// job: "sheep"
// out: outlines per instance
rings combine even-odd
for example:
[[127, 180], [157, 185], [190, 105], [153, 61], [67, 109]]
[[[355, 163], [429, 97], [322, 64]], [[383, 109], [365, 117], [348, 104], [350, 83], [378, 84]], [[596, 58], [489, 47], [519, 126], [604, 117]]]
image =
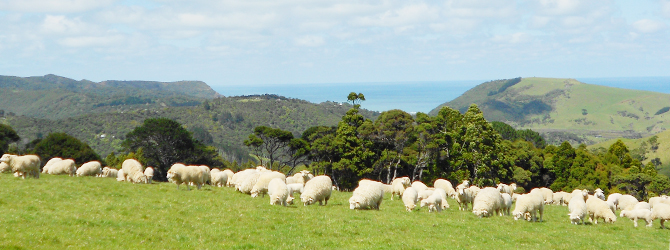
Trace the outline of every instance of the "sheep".
[[618, 203], [619, 198], [623, 195], [619, 193], [613, 193], [611, 194], [607, 197], [608, 202], [609, 201], [612, 201], [617, 207], [619, 203], [619, 201]]
[[498, 189], [500, 193], [506, 193], [510, 195], [510, 198], [513, 194], [513, 190], [514, 191], [509, 185], [503, 183], [499, 183], [497, 186], [497, 191]]
[[300, 183], [304, 185], [305, 183], [311, 179], [309, 175], [310, 172], [307, 170], [303, 170], [293, 175], [293, 179], [295, 182], [296, 183]]
[[137, 171], [130, 175], [127, 175], [128, 181], [132, 183], [146, 183], [148, 182], [146, 177], [143, 172], [141, 172]]
[[420, 207], [428, 206], [428, 212], [436, 211], [438, 212], [442, 211], [442, 202], [446, 202], [447, 201], [443, 201], [441, 196], [439, 192], [434, 192], [428, 197], [420, 201]]
[[[456, 195], [457, 195], [455, 190], [452, 185], [448, 180], [442, 179], [436, 179], [433, 186], [436, 188], [440, 188], [444, 190], [448, 196], [455, 199]], [[446, 203], [446, 199], [445, 201], [442, 203]]]
[[547, 188], [540, 188], [540, 192], [541, 191], [543, 196], [545, 200], [545, 204], [549, 204], [553, 203], [553, 192], [551, 189]]
[[589, 220], [597, 224], [599, 218], [602, 218], [605, 223], [612, 223], [616, 222], [616, 217], [609, 207], [606, 202], [594, 196], [589, 196], [586, 202], [587, 208], [587, 212], [589, 216]]
[[227, 180], [228, 180], [226, 184], [226, 186], [231, 187], [233, 186], [231, 182], [233, 175], [234, 177], [234, 173], [233, 171], [229, 169], [224, 169], [226, 170], [221, 171], [227, 175]]
[[21, 176], [24, 180], [26, 176], [31, 176], [38, 179], [40, 174], [40, 168], [41, 162], [39, 156], [35, 155], [28, 155], [20, 156], [8, 154], [4, 154], [0, 159], [0, 162], [4, 162], [8, 164], [12, 169], [12, 171], [16, 177]]
[[210, 171], [211, 171], [209, 167], [204, 165], [200, 165], [202, 166], [198, 166], [201, 170], [203, 173], [203, 185], [209, 183], [207, 182], [211, 183], [211, 176]]
[[497, 214], [502, 215], [502, 207], [504, 202], [499, 190], [496, 188], [490, 187], [486, 187], [479, 192], [475, 197], [473, 203], [473, 207], [472, 212], [480, 218], [484, 217], [488, 217]]
[[261, 173], [260, 171], [253, 169], [250, 169], [239, 172], [240, 176], [237, 184], [236, 185], [236, 189], [240, 192], [246, 194], [251, 194], [251, 192], [259, 177]]
[[287, 199], [287, 203], [289, 204], [293, 204], [294, 197], [293, 196], [294, 193], [297, 192], [301, 194], [303, 193], [304, 189], [304, 185], [300, 183], [290, 183], [292, 184], [287, 184], [287, 185], [289, 196]]
[[468, 209], [468, 204], [472, 204], [474, 197], [472, 190], [468, 188], [463, 185], [459, 185], [456, 190], [457, 194], [456, 199], [459, 204], [459, 210], [463, 210], [464, 211]]
[[520, 195], [521, 194], [514, 193], [512, 196], [512, 201], [515, 202], [516, 202], [516, 201]]
[[516, 183], [512, 183], [509, 185], [512, 192], [512, 193], [516, 192], [517, 186], [517, 184]]
[[526, 220], [531, 221], [537, 221], [537, 214], [539, 211], [540, 218], [540, 222], [542, 222], [543, 213], [544, 209], [544, 198], [538, 193], [530, 193], [528, 194], [524, 194], [519, 196], [517, 200], [515, 208], [513, 212], [514, 220], [518, 220], [523, 216]]
[[570, 201], [571, 200], [573, 195], [571, 194], [573, 193], [567, 193], [563, 194], [563, 204], [564, 206], [568, 206]]
[[111, 168], [105, 167], [107, 168], [104, 168], [102, 173], [102, 177], [115, 178], [119, 177], [118, 176], [118, 172], [119, 170]]
[[594, 196], [600, 199], [605, 201], [606, 200], [605, 197], [603, 190], [599, 188], [597, 188], [594, 192]]
[[406, 211], [411, 212], [416, 207], [416, 203], [418, 200], [418, 193], [416, 189], [412, 187], [409, 187], [404, 190], [402, 197], [402, 200], [405, 206], [406, 210]]
[[212, 170], [210, 174], [211, 176], [211, 182], [212, 186], [220, 187], [224, 187], [226, 184], [228, 176], [225, 172], [220, 171], [216, 171]]
[[327, 205], [327, 203], [330, 198], [332, 190], [331, 188], [332, 184], [332, 180], [329, 176], [321, 175], [315, 177], [311, 179], [305, 183], [304, 191], [301, 196], [301, 200], [305, 206], [314, 204], [315, 202], [319, 202], [319, 205]]
[[417, 190], [418, 194], [419, 193], [424, 190], [428, 188], [425, 184], [420, 181], [415, 181], [410, 185], [413, 187]]
[[283, 206], [287, 206], [287, 199], [289, 195], [289, 191], [287, 185], [283, 179], [279, 178], [273, 178], [268, 184], [268, 188], [267, 192], [270, 197], [270, 205], [275, 205], [280, 204]]
[[11, 172], [11, 168], [8, 164], [4, 162], [0, 162], [0, 173], [9, 173]]
[[176, 184], [178, 190], [180, 184], [185, 183], [188, 191], [190, 188], [188, 183], [192, 182], [196, 185], [197, 189], [201, 188], [204, 182], [203, 174], [204, 175], [202, 168], [198, 166], [185, 166], [182, 164], [177, 163], [170, 168], [167, 173], [167, 178]]
[[152, 184], [152, 180], [154, 175], [154, 171], [153, 167], [147, 167], [144, 172], [145, 177], [146, 175], [147, 184]]
[[427, 189], [420, 192], [419, 191], [418, 197], [419, 201], [420, 201], [427, 198], [433, 194], [435, 189]]
[[269, 172], [264, 172], [260, 174], [250, 193], [252, 198], [253, 197], [257, 197], [259, 194], [263, 194], [267, 193], [268, 189], [269, 182], [276, 178], [280, 178], [285, 183], [286, 176], [282, 173], [274, 171], [267, 171]]
[[125, 175], [123, 169], [117, 171], [117, 181], [124, 181], [126, 180]]
[[508, 216], [511, 214], [510, 212], [512, 205], [512, 197], [507, 193], [502, 193], [501, 195], [503, 199], [502, 208], [501, 207], [503, 214]]
[[609, 201], [605, 201], [610, 209], [613, 213], [616, 213], [616, 204], [615, 206], [613, 202], [608, 200]]
[[286, 178], [286, 184], [294, 184], [296, 183], [296, 179], [292, 176], [290, 176]]
[[126, 181], [129, 181], [129, 178], [134, 177], [139, 176], [134, 173], [138, 172], [142, 173], [144, 172], [144, 168], [140, 162], [134, 159], [126, 159], [122, 164], [122, 168], [124, 176]]
[[476, 196], [481, 190], [482, 189], [478, 187], [473, 185], [473, 186], [468, 187], [469, 191], [470, 189], [472, 194], [472, 198], [474, 201], [474, 197], [476, 197]]
[[633, 221], [634, 223], [634, 227], [638, 226], [637, 220], [640, 219], [646, 220], [645, 221], [647, 227], [652, 227], [653, 220], [652, 219], [652, 211], [647, 209], [639, 208], [640, 209], [626, 210], [622, 210], [620, 213], [620, 217], [626, 217]]
[[653, 206], [655, 207], [652, 209], [651, 219], [652, 221], [658, 219], [660, 219], [661, 228], [664, 229], [664, 222], [670, 220], [670, 206], [669, 204], [661, 203], [657, 203]]
[[392, 186], [391, 199], [392, 201], [394, 197], [396, 195], [401, 198], [406, 188], [407, 188], [411, 185], [409, 177], [401, 177], [393, 180], [391, 186]]
[[559, 205], [563, 205], [564, 203], [564, 195], [568, 193], [561, 191], [553, 194], [552, 199], [553, 199], [552, 204]]
[[633, 210], [638, 209], [642, 209], [651, 210], [651, 207], [649, 203], [642, 201], [643, 202], [638, 202], [638, 203], [634, 205]]
[[568, 206], [570, 213], [568, 214], [570, 218], [572, 224], [578, 225], [579, 223], [584, 224], [584, 218], [588, 215], [587, 206], [582, 195], [578, 195], [573, 197]]
[[433, 194], [437, 193], [440, 195], [441, 199], [441, 209], [444, 210], [450, 207], [447, 201], [447, 192], [441, 188], [435, 188]]
[[61, 160], [54, 162], [49, 166], [47, 170], [47, 174], [58, 175], [64, 175], [75, 176], [76, 172], [78, 171], [76, 167], [75, 162], [73, 159], [64, 159], [66, 160], [61, 159]]
[[620, 198], [619, 196], [617, 208], [620, 210], [632, 210], [636, 203], [637, 205], [638, 201], [634, 196], [630, 195], [622, 195]]
[[382, 182], [368, 181], [362, 180], [364, 181], [359, 182], [359, 186], [354, 190], [351, 198], [349, 199], [350, 209], [374, 209], [379, 210], [381, 204], [383, 199], [384, 193], [384, 188]]
[[669, 196], [662, 195], [664, 196], [656, 197], [649, 198], [649, 204], [652, 209], [656, 203], [664, 203], [670, 205], [670, 198], [667, 197]]
[[49, 172], [49, 168], [55, 163], [63, 160], [64, 159], [57, 157], [53, 157], [55, 158], [50, 159], [45, 165], [42, 169], [42, 173], [48, 174]]
[[91, 161], [82, 165], [76, 170], [76, 174], [78, 177], [85, 176], [94, 176], [98, 175], [102, 173], [102, 169], [101, 164], [99, 161]]

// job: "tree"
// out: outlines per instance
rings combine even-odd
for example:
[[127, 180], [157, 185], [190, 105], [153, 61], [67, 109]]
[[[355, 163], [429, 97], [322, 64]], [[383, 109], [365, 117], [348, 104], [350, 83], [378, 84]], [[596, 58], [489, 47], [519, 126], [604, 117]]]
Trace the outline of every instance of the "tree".
[[[349, 103], [350, 101], [355, 108], [359, 108], [360, 107], [360, 103], [361, 101], [365, 101], [365, 96], [361, 93], [356, 94], [355, 92], [351, 92], [348, 96], [347, 99]], [[355, 102], [359, 102], [358, 104]]]
[[73, 159], [78, 164], [82, 164], [91, 161], [101, 161], [100, 156], [87, 144], [74, 137], [64, 133], [52, 133], [37, 143], [32, 151], [32, 153], [39, 155], [45, 164], [50, 159], [56, 157]]
[[[374, 123], [375, 134], [374, 137], [383, 149], [382, 155], [387, 156], [387, 157], [380, 158], [381, 161], [379, 165], [385, 166], [387, 173], [386, 182], [389, 183], [396, 178], [398, 165], [401, 163], [401, 157], [406, 146], [413, 140], [414, 134], [414, 121], [411, 115], [401, 110], [396, 110], [384, 111]], [[391, 168], [394, 167], [393, 176], [391, 179]]]
[[9, 126], [4, 124], [0, 124], [0, 155], [5, 154], [9, 148], [9, 144], [16, 142], [20, 140], [20, 138], [13, 128]]
[[[289, 144], [294, 137], [291, 132], [272, 128], [265, 126], [259, 126], [254, 129], [254, 133], [249, 135], [249, 139], [245, 141], [245, 145], [262, 149], [260, 152], [265, 153], [265, 157], [269, 160], [269, 169], [273, 169], [274, 163], [282, 157], [281, 153]], [[257, 155], [260, 159], [264, 155]], [[256, 149], [257, 153], [258, 149]]]

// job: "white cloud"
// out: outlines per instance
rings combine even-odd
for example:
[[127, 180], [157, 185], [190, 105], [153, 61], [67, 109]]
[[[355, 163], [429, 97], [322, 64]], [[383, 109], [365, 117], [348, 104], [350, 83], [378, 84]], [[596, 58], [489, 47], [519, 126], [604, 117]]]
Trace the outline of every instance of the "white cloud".
[[439, 17], [438, 10], [426, 4], [415, 4], [401, 7], [397, 9], [389, 10], [383, 12], [372, 16], [365, 16], [354, 19], [353, 23], [357, 25], [366, 26], [393, 27], [399, 27], [424, 23], [428, 21], [434, 20]]
[[325, 42], [324, 38], [319, 36], [305, 35], [306, 36], [299, 37], [294, 40], [297, 45], [311, 47], [316, 47], [325, 44]]
[[661, 12], [664, 17], [669, 18], [670, 18], [670, 0], [662, 0], [661, 3]]
[[27, 12], [57, 13], [71, 13], [82, 12], [100, 8], [113, 4], [117, 0], [18, 0], [10, 1], [4, 0], [0, 2], [0, 10], [8, 11]]
[[653, 33], [665, 28], [667, 26], [664, 22], [647, 19], [643, 19], [633, 23], [632, 26], [638, 31], [644, 33]]
[[44, 33], [53, 34], [78, 34], [90, 30], [90, 27], [77, 18], [73, 19], [70, 19], [65, 16], [59, 15], [57, 16], [47, 15], [42, 23], [41, 28]]
[[122, 42], [124, 38], [120, 35], [112, 35], [110, 36], [86, 36], [70, 37], [64, 38], [59, 40], [59, 44], [68, 47], [92, 47], [109, 46], [116, 45]]
[[512, 34], [506, 35], [498, 35], [494, 36], [491, 40], [495, 42], [502, 43], [510, 43], [514, 44], [519, 43], [524, 43], [529, 42], [532, 38], [529, 34], [522, 32], [517, 32]]

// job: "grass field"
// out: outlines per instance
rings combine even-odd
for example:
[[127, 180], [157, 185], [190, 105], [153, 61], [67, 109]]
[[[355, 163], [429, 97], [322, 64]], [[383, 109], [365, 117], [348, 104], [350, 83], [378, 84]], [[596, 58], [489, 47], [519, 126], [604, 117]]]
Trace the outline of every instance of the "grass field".
[[380, 211], [351, 211], [348, 206], [349, 193], [335, 192], [327, 206], [309, 206], [295, 205], [287, 207], [269, 205], [269, 198], [251, 198], [228, 188], [205, 187], [198, 191], [176, 190], [175, 185], [166, 183], [143, 185], [120, 183], [110, 178], [89, 178], [44, 175], [39, 179], [20, 180], [4, 173], [0, 177], [0, 249], [294, 249], [535, 249], [666, 249], [670, 243], [670, 231], [661, 229], [657, 220], [652, 228], [641, 227], [635, 228], [630, 220], [621, 217], [615, 224], [571, 225], [567, 219], [568, 207], [547, 206], [543, 223], [516, 222], [509, 216], [478, 219], [470, 212], [458, 211], [455, 201], [449, 200], [452, 209], [439, 213], [428, 213], [425, 209], [408, 213], [400, 200], [390, 201], [388, 197], [383, 203]]

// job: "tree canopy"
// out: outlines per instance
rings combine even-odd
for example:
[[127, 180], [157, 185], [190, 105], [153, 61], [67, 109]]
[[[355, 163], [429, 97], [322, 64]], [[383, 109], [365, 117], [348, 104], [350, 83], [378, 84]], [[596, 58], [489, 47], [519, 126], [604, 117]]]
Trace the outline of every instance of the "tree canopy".
[[50, 159], [56, 157], [72, 159], [79, 165], [90, 161], [100, 161], [101, 159], [99, 155], [87, 144], [82, 142], [78, 139], [65, 133], [51, 133], [44, 139], [36, 141], [35, 147], [30, 151], [35, 154], [39, 155], [44, 163]]
[[16, 142], [20, 140], [20, 138], [13, 128], [9, 126], [4, 124], [0, 124], [0, 155], [4, 154], [8, 149], [10, 143]]

